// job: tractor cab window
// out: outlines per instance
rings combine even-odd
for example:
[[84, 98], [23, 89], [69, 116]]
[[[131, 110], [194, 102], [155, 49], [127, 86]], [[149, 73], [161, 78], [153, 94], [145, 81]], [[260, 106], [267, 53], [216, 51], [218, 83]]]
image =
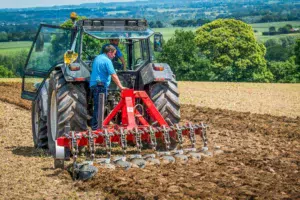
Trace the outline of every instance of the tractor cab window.
[[145, 38], [144, 40], [133, 40], [133, 49], [132, 60], [132, 64], [131, 69], [134, 70], [136, 69], [145, 63], [149, 61], [149, 53], [148, 42]]
[[[82, 42], [82, 46], [81, 59], [90, 67], [92, 67], [93, 60], [99, 55], [102, 51], [103, 46], [110, 43], [109, 39], [98, 39], [89, 35], [89, 34], [84, 33], [86, 34], [83, 34]], [[120, 39], [118, 47], [119, 49], [122, 53], [125, 60], [126, 62], [127, 60], [127, 55], [126, 42], [122, 39]], [[113, 64], [116, 70], [117, 68], [118, 70], [123, 69], [123, 67], [120, 60], [115, 59], [114, 61], [113, 59]]]

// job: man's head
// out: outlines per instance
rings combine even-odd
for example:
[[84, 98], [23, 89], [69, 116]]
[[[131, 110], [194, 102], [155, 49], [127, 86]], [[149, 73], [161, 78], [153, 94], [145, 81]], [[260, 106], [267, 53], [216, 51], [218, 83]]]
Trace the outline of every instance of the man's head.
[[119, 39], [110, 39], [110, 44], [117, 46], [118, 46], [119, 42]]
[[116, 52], [116, 48], [112, 45], [107, 45], [103, 50], [104, 53], [111, 59], [113, 59], [115, 56]]

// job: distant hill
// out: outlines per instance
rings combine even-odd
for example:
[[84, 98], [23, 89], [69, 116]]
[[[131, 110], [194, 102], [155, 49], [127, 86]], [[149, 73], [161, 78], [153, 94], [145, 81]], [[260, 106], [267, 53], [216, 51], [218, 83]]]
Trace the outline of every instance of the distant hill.
[[[300, 4], [299, 0], [251, 0], [247, 1], [233, 0], [216, 0], [214, 1], [208, 0], [135, 0], [135, 2], [91, 3], [87, 3], [79, 5], [71, 5], [33, 8], [13, 9], [0, 9], [0, 30], [5, 32], [31, 30], [35, 29], [40, 23], [59, 24], [68, 19], [71, 12], [75, 12], [82, 16], [90, 18], [97, 17], [119, 18], [123, 17], [130, 18], [145, 18], [151, 22], [161, 21], [164, 27], [170, 27], [177, 20], [213, 20], [219, 18], [235, 18], [250, 23], [280, 21], [293, 21], [300, 20]], [[197, 23], [181, 23], [189, 26], [198, 25]]]

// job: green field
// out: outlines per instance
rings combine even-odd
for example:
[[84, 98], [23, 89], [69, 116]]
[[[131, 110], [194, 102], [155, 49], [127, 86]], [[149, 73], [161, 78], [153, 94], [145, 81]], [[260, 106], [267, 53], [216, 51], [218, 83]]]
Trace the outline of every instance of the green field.
[[167, 41], [168, 40], [174, 35], [175, 31], [175, 30], [179, 30], [182, 29], [186, 31], [192, 30], [190, 31], [194, 31], [198, 28], [190, 27], [183, 28], [177, 27], [171, 27], [169, 28], [156, 28], [152, 29], [156, 32], [159, 32], [163, 34], [164, 41], [165, 40]]
[[17, 42], [0, 42], [0, 55], [9, 55], [13, 53], [14, 52], [24, 50], [29, 50], [31, 46], [32, 42], [28, 41], [19, 41]]
[[[278, 22], [266, 23], [262, 23], [250, 24], [253, 28], [253, 29], [258, 31], [255, 35], [258, 41], [263, 42], [264, 42], [269, 39], [282, 37], [289, 36], [300, 38], [300, 34], [286, 34], [271, 36], [262, 36], [262, 32], [268, 31], [269, 29], [269, 27], [273, 26], [277, 29], [286, 25], [286, 24], [290, 24], [295, 28], [300, 28], [300, 21], [288, 21], [284, 22]], [[196, 31], [197, 28], [189, 27], [185, 28], [175, 27], [172, 27], [168, 28], [158, 28], [152, 29], [157, 32], [161, 32], [163, 35], [165, 40], [169, 40], [174, 34], [175, 30], [180, 29], [182, 29], [186, 31], [189, 30]]]
[[278, 22], [262, 23], [250, 24], [253, 28], [253, 29], [258, 31], [259, 32], [265, 32], [269, 30], [269, 27], [273, 26], [277, 29], [286, 25], [286, 24], [290, 24], [291, 25], [295, 28], [300, 28], [300, 21], [288, 21], [284, 22]]

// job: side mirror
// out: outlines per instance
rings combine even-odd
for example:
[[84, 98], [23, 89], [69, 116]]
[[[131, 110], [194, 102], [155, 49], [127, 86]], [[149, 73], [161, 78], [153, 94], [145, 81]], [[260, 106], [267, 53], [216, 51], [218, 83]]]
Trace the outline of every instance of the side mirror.
[[161, 52], [163, 50], [162, 45], [163, 39], [163, 35], [160, 33], [155, 33], [154, 36], [154, 51], [157, 52]]
[[35, 51], [38, 52], [42, 52], [44, 47], [44, 35], [43, 33], [39, 33], [39, 34], [36, 40], [35, 47]]

